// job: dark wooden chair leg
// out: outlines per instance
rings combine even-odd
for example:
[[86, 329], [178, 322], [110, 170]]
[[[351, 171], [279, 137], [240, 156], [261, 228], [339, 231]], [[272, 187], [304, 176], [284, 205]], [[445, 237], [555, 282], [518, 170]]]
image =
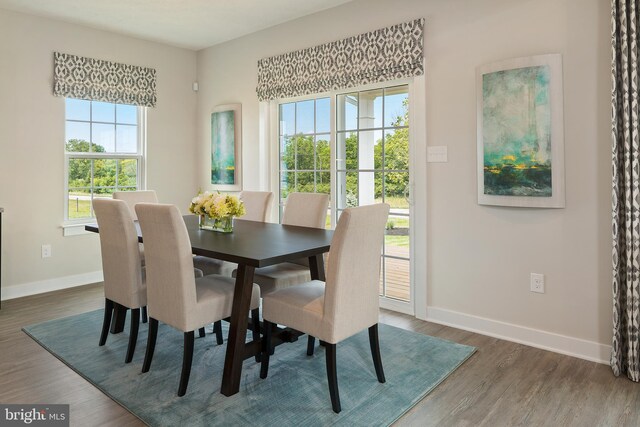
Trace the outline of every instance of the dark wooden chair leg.
[[125, 363], [130, 363], [132, 360], [136, 346], [139, 327], [140, 315], [140, 309], [136, 308], [131, 310], [131, 318], [130, 333], [127, 351], [125, 361]]
[[379, 345], [378, 328], [378, 324], [375, 324], [368, 329], [369, 335], [370, 346], [375, 369], [379, 383], [385, 383], [385, 378], [381, 358]]
[[122, 332], [124, 329], [128, 309], [120, 304], [114, 302], [114, 308], [113, 319], [111, 323], [111, 333], [116, 334]]
[[307, 354], [308, 356], [312, 356], [314, 353], [315, 341], [315, 337], [314, 337], [310, 335], [308, 337], [307, 350]]
[[184, 350], [182, 370], [180, 382], [178, 392], [178, 396], [185, 396], [189, 380], [192, 363], [193, 354], [194, 346], [194, 331], [184, 332]]
[[213, 327], [213, 331], [216, 337], [216, 343], [221, 346], [224, 342], [222, 330], [222, 321], [220, 320], [215, 322]]
[[326, 365], [329, 388], [333, 411], [336, 413], [341, 413], [341, 407], [337, 380], [336, 357], [336, 344], [326, 343], [325, 347], [326, 355]]
[[272, 323], [265, 320], [263, 322], [264, 334], [262, 340], [261, 368], [260, 373], [260, 378], [264, 379], [267, 378], [268, 372], [270, 353], [271, 355], [271, 343], [272, 327]]
[[[251, 310], [252, 328], [252, 337], [254, 342], [258, 342], [260, 339], [260, 329], [259, 312], [259, 308]], [[260, 354], [255, 354], [255, 361], [260, 364], [261, 359]]]
[[114, 303], [110, 300], [105, 298], [105, 303], [103, 324], [100, 338], [99, 342], [99, 346], [103, 346], [106, 342], [109, 331], [110, 326], [114, 307]]
[[158, 322], [156, 319], [149, 317], [149, 327], [147, 345], [142, 369], [142, 373], [148, 372], [151, 364], [154, 352], [157, 335], [158, 327]]
[[201, 327], [203, 328], [199, 328], [199, 337], [201, 338], [205, 337], [206, 333], [205, 331], [205, 327]]
[[[276, 327], [277, 329], [277, 324], [271, 323], [269, 323], [269, 325], [271, 336], [273, 336], [273, 331]], [[275, 347], [274, 345], [270, 345], [270, 349], [269, 354], [271, 356], [273, 356], [275, 352]], [[295, 340], [296, 342], [298, 338], [295, 338]]]
[[143, 307], [142, 308], [142, 323], [146, 323], [148, 322], [148, 318], [147, 307], [145, 306]]

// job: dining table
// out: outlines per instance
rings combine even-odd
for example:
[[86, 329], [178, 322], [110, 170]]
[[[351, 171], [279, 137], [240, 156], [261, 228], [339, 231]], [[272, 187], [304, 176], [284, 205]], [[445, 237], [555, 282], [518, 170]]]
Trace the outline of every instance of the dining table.
[[[221, 386], [221, 393], [229, 397], [239, 392], [243, 362], [247, 359], [252, 358], [261, 352], [261, 341], [246, 342], [248, 319], [255, 269], [306, 258], [308, 262], [312, 280], [325, 280], [324, 259], [323, 254], [329, 251], [333, 232], [329, 230], [235, 219], [232, 233], [226, 233], [200, 229], [198, 215], [184, 215], [184, 220], [190, 239], [193, 254], [217, 259], [237, 264], [234, 293], [229, 332]], [[274, 333], [272, 340], [274, 345], [297, 340], [301, 333], [287, 328], [278, 328]], [[116, 310], [111, 333], [118, 333], [123, 330], [126, 310]], [[99, 234], [99, 226], [95, 224], [85, 225], [85, 230]], [[143, 243], [143, 237], [137, 220], [135, 223], [139, 241]]]

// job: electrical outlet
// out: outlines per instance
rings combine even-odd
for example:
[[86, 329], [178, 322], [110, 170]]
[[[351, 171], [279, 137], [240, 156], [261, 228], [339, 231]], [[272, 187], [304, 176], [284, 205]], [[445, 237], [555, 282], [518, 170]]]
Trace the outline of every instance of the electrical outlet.
[[52, 248], [50, 244], [43, 244], [41, 248], [41, 254], [42, 258], [48, 258], [52, 256]]
[[530, 278], [530, 288], [531, 292], [541, 293], [545, 293], [545, 283], [544, 274], [535, 273], [531, 273]]

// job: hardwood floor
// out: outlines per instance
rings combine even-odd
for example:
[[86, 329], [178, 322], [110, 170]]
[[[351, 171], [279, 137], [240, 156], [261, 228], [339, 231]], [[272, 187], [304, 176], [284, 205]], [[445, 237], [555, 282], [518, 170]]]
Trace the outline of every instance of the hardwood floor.
[[[422, 333], [477, 347], [478, 352], [402, 418], [397, 422], [397, 426], [547, 426], [640, 426], [640, 385], [623, 378], [614, 377], [609, 367], [465, 331], [417, 320], [409, 316], [383, 310], [381, 322]], [[103, 294], [101, 284], [82, 287], [3, 302], [0, 312], [0, 403], [71, 403], [71, 425], [90, 426], [100, 425], [131, 426], [144, 425], [141, 421], [68, 368], [21, 331], [22, 326], [102, 308]]]

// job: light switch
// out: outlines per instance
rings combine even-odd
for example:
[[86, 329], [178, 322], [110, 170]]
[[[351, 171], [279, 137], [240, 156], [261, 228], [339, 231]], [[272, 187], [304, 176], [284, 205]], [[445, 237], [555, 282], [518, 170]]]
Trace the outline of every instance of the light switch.
[[427, 146], [427, 162], [448, 162], [448, 157], [447, 146]]

